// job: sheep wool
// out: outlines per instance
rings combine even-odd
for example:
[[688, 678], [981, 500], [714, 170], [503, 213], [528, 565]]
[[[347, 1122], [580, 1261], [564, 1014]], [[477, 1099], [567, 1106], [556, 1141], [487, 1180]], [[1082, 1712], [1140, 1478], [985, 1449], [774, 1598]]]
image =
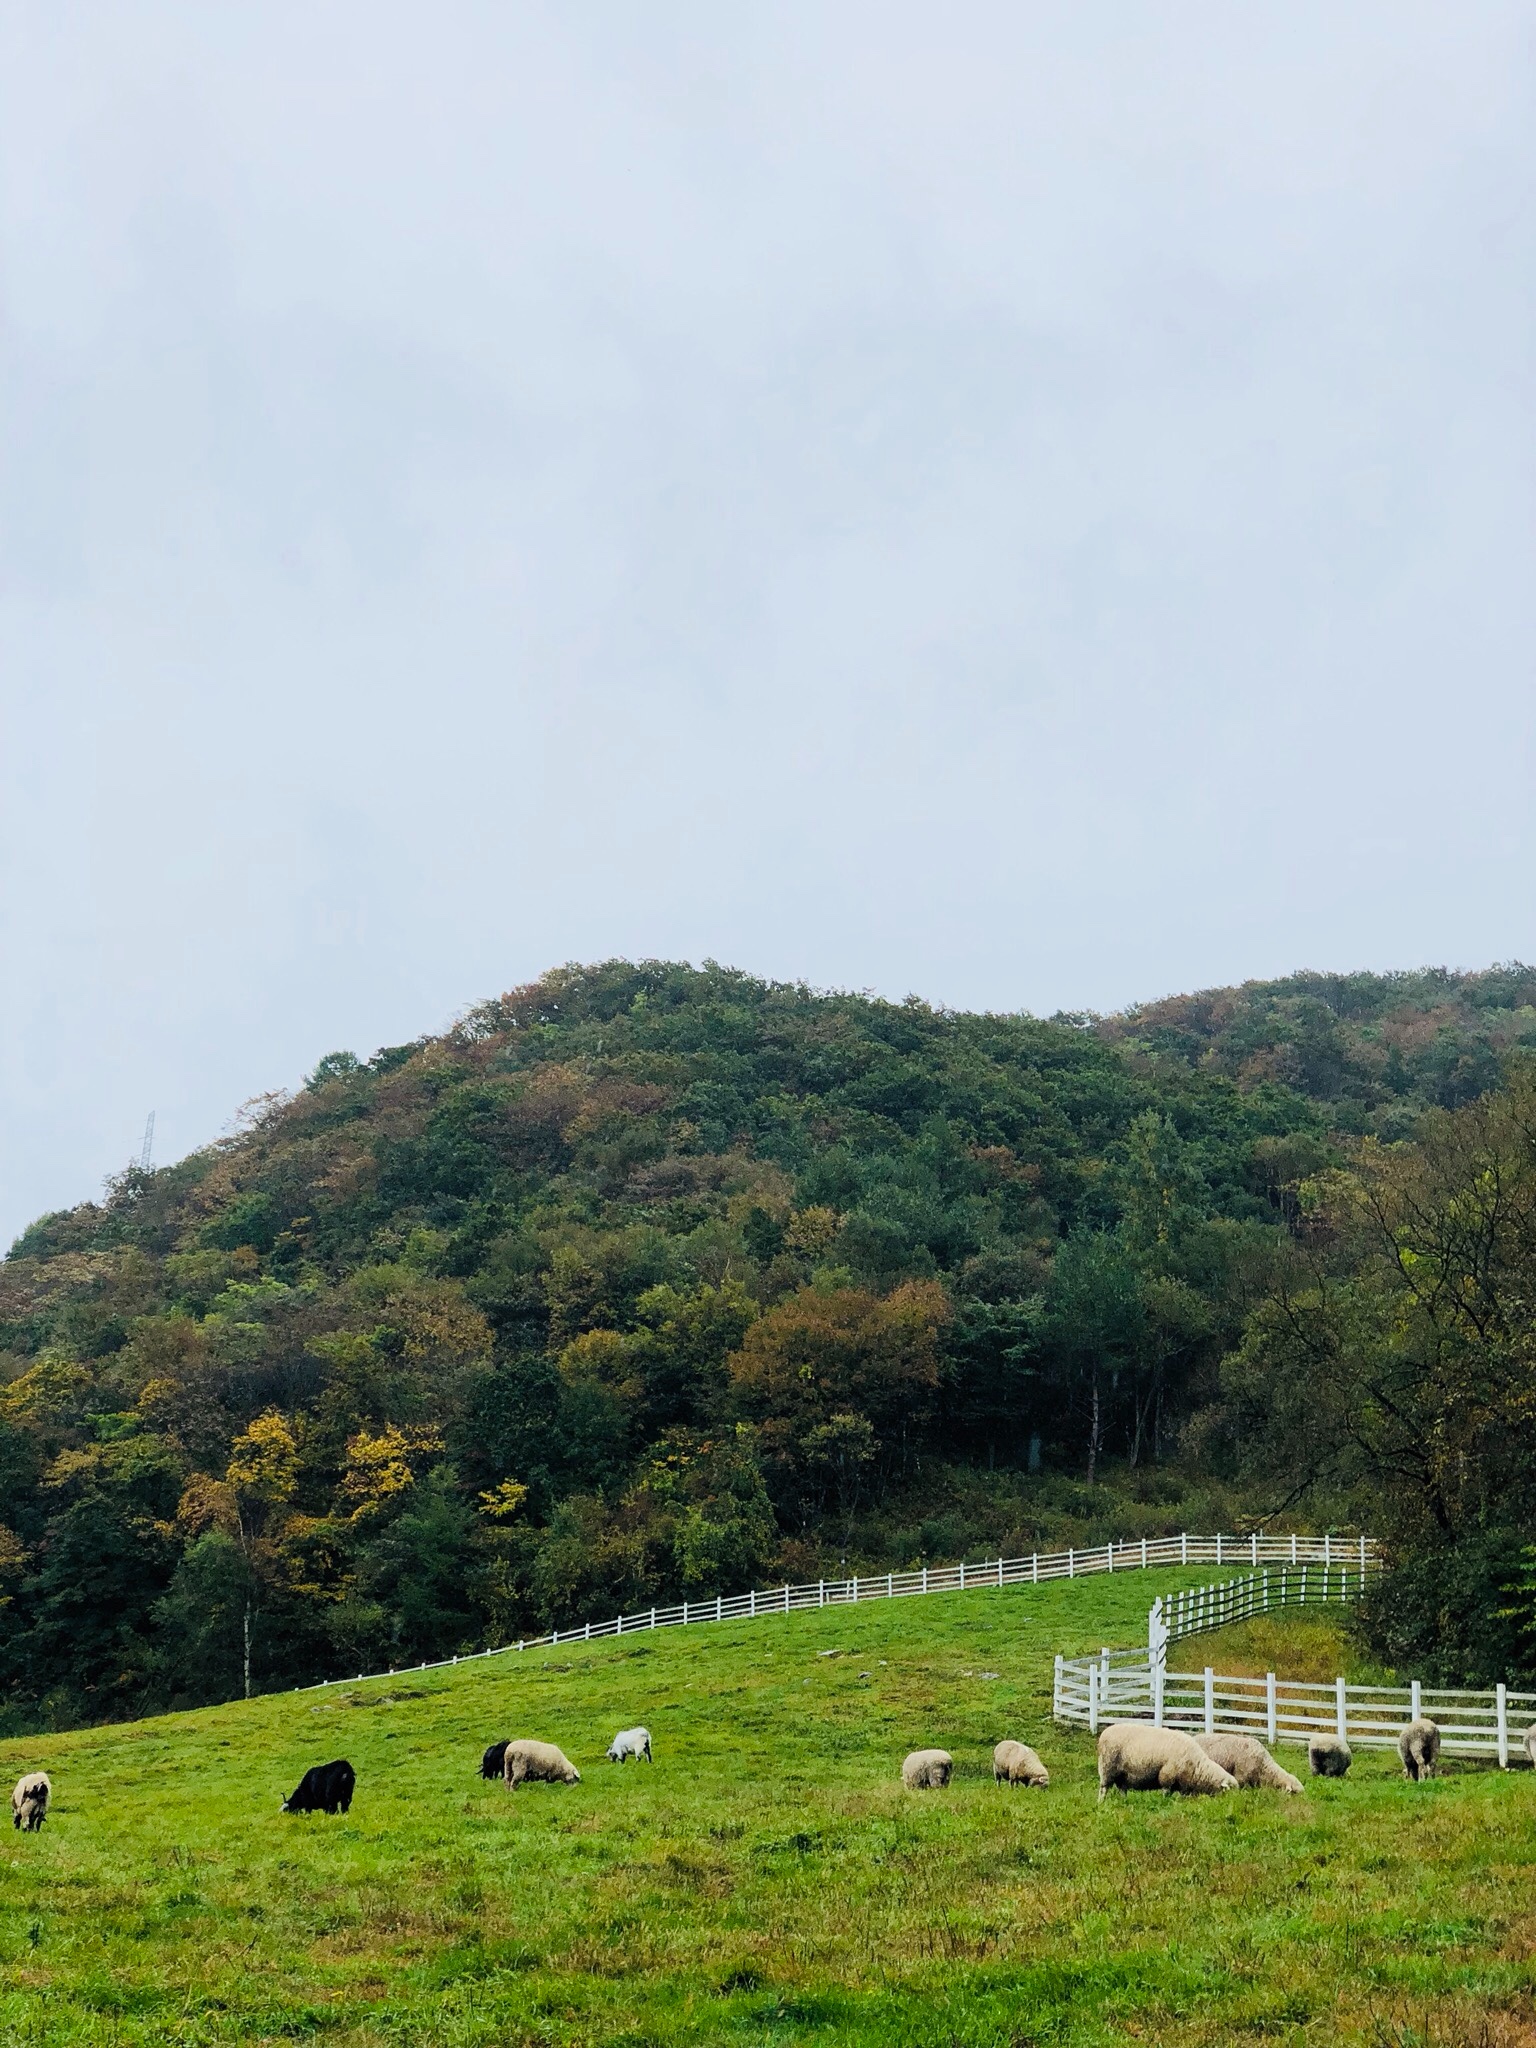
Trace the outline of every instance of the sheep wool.
[[1173, 1729], [1137, 1722], [1119, 1722], [1107, 1726], [1098, 1737], [1098, 1765], [1101, 1801], [1110, 1790], [1152, 1790], [1183, 1794], [1213, 1794], [1236, 1789], [1234, 1777], [1208, 1757], [1192, 1738]]
[[1309, 1766], [1313, 1775], [1328, 1778], [1343, 1778], [1349, 1770], [1352, 1762], [1352, 1751], [1346, 1739], [1337, 1735], [1314, 1735], [1309, 1742], [1308, 1749]]
[[504, 1781], [509, 1790], [525, 1782], [580, 1783], [580, 1774], [557, 1746], [533, 1739], [516, 1739], [508, 1742], [503, 1759]]
[[1437, 1724], [1425, 1717], [1409, 1722], [1398, 1738], [1398, 1752], [1407, 1778], [1416, 1781], [1426, 1780], [1437, 1776], [1441, 1737]]
[[1038, 1755], [1030, 1746], [1016, 1740], [1006, 1739], [997, 1744], [993, 1753], [994, 1778], [997, 1782], [1034, 1788], [1043, 1788], [1049, 1785], [1049, 1774]]
[[23, 1775], [18, 1781], [11, 1796], [13, 1827], [28, 1832], [40, 1830], [48, 1811], [51, 1795], [51, 1782], [46, 1773], [40, 1771]]
[[936, 1747], [912, 1752], [906, 1758], [902, 1767], [902, 1783], [908, 1789], [940, 1789], [948, 1786], [953, 1772], [953, 1759], [950, 1753]]
[[1240, 1788], [1273, 1790], [1290, 1795], [1299, 1794], [1304, 1790], [1300, 1780], [1279, 1766], [1265, 1746], [1254, 1737], [1242, 1733], [1233, 1732], [1195, 1736], [1195, 1740], [1207, 1756], [1233, 1776]]

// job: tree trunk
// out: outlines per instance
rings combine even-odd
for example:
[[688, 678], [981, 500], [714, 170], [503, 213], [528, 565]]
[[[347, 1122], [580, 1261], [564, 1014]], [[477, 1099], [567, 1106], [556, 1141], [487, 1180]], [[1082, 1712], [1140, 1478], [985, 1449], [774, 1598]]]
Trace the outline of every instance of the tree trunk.
[[244, 1606], [243, 1627], [243, 1692], [246, 1699], [251, 1698], [251, 1635], [252, 1609], [250, 1599], [248, 1595]]
[[1091, 1425], [1088, 1452], [1087, 1483], [1091, 1488], [1096, 1482], [1096, 1464], [1100, 1439], [1101, 1417], [1100, 1391], [1098, 1377], [1096, 1372], [1092, 1382]]

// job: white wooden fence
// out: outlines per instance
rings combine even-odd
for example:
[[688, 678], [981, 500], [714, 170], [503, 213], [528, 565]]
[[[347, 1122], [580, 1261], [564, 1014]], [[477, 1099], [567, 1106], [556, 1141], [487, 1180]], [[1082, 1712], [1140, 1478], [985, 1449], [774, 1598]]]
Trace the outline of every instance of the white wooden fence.
[[486, 1658], [669, 1627], [764, 1617], [820, 1607], [944, 1592], [1033, 1584], [1108, 1572], [1212, 1563], [1337, 1568], [1365, 1571], [1375, 1562], [1375, 1540], [1364, 1537], [1182, 1535], [1118, 1540], [1101, 1545], [909, 1571], [814, 1582], [644, 1609], [461, 1656], [338, 1680], [323, 1680], [318, 1687], [446, 1667]]
[[1053, 1713], [1059, 1721], [1096, 1730], [1112, 1720], [1143, 1719], [1193, 1732], [1243, 1731], [1268, 1742], [1308, 1743], [1315, 1733], [1338, 1734], [1355, 1747], [1394, 1748], [1403, 1724], [1423, 1715], [1438, 1723], [1444, 1753], [1493, 1758], [1502, 1767], [1527, 1760], [1524, 1731], [1536, 1718], [1536, 1692], [1430, 1687], [1417, 1680], [1402, 1686], [1350, 1686], [1342, 1675], [1326, 1682], [1221, 1675], [1208, 1666], [1201, 1672], [1168, 1672], [1166, 1650], [1177, 1640], [1273, 1609], [1358, 1597], [1376, 1560], [1368, 1549], [1363, 1567], [1307, 1566], [1254, 1573], [1223, 1585], [1190, 1589], [1153, 1602], [1147, 1650], [1101, 1650], [1096, 1657], [1055, 1660]]

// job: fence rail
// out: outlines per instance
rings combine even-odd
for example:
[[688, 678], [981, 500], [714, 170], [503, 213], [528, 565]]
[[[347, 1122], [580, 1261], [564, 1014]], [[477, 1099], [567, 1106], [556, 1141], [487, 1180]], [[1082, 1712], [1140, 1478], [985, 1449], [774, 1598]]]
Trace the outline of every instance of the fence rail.
[[1201, 1672], [1169, 1672], [1165, 1660], [1171, 1643], [1269, 1610], [1358, 1597], [1377, 1562], [1372, 1545], [1347, 1566], [1284, 1561], [1278, 1570], [1262, 1570], [1220, 1585], [1186, 1589], [1154, 1601], [1147, 1650], [1102, 1650], [1093, 1658], [1055, 1658], [1054, 1718], [1095, 1731], [1112, 1720], [1142, 1719], [1195, 1733], [1242, 1732], [1267, 1741], [1307, 1744], [1315, 1734], [1342, 1735], [1353, 1747], [1395, 1748], [1403, 1724], [1426, 1715], [1439, 1726], [1445, 1754], [1495, 1758], [1501, 1767], [1527, 1760], [1525, 1729], [1536, 1720], [1536, 1694], [1499, 1685], [1490, 1689], [1438, 1688], [1416, 1680], [1401, 1686], [1349, 1685], [1342, 1675], [1325, 1682], [1219, 1674], [1208, 1666]]
[[443, 1668], [494, 1657], [664, 1628], [760, 1617], [865, 1601], [1047, 1582], [1109, 1572], [1212, 1563], [1320, 1567], [1326, 1572], [1343, 1568], [1363, 1574], [1377, 1559], [1374, 1538], [1255, 1535], [1186, 1535], [1128, 1539], [1095, 1546], [907, 1571], [812, 1582], [645, 1609], [460, 1656], [339, 1679], [328, 1679], [301, 1690]]

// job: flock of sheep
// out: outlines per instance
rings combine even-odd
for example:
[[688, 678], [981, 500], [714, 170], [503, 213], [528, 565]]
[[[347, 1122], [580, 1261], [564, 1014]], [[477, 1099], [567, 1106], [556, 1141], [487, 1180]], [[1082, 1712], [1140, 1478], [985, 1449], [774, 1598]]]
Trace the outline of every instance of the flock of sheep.
[[[1105, 1728], [1098, 1737], [1099, 1798], [1111, 1791], [1153, 1790], [1186, 1794], [1217, 1793], [1242, 1788], [1301, 1794], [1301, 1780], [1279, 1766], [1262, 1742], [1250, 1735], [1232, 1732], [1188, 1735], [1173, 1729], [1140, 1722], [1117, 1722]], [[1402, 1729], [1397, 1745], [1405, 1776], [1414, 1782], [1435, 1776], [1442, 1739], [1434, 1721], [1417, 1719]], [[1317, 1734], [1309, 1742], [1309, 1766], [1314, 1776], [1344, 1777], [1353, 1759], [1349, 1744], [1341, 1735]]]
[[[1116, 1722], [1098, 1734], [1097, 1755], [1100, 1800], [1111, 1790], [1201, 1794], [1247, 1788], [1301, 1794], [1302, 1782], [1277, 1764], [1262, 1742], [1245, 1733], [1190, 1734], [1144, 1722]], [[510, 1791], [527, 1782], [579, 1783], [582, 1775], [556, 1745], [527, 1737], [491, 1743], [481, 1759], [481, 1777], [502, 1780]], [[348, 1812], [356, 1776], [349, 1761], [339, 1759], [307, 1770], [299, 1786], [283, 1803], [284, 1812]], [[1403, 1728], [1397, 1745], [1405, 1776], [1417, 1782], [1437, 1775], [1441, 1733], [1433, 1720], [1416, 1719]], [[992, 1771], [996, 1783], [1042, 1789], [1050, 1785], [1049, 1773], [1033, 1747], [1010, 1738], [995, 1745]], [[14, 1827], [31, 1833], [42, 1827], [53, 1791], [48, 1775], [40, 1771], [22, 1775], [11, 1794]], [[955, 1758], [946, 1749], [926, 1748], [909, 1753], [901, 1768], [901, 1783], [909, 1790], [943, 1789], [951, 1782]], [[1353, 1757], [1344, 1737], [1319, 1733], [1308, 1744], [1312, 1775], [1333, 1778], [1345, 1776]], [[619, 1731], [605, 1754], [610, 1762], [653, 1761], [649, 1730], [639, 1726]], [[1525, 1747], [1536, 1763], [1536, 1728], [1526, 1733]]]
[[[1106, 1727], [1098, 1737], [1097, 1753], [1100, 1800], [1110, 1791], [1158, 1791], [1181, 1794], [1217, 1793], [1242, 1788], [1301, 1794], [1301, 1781], [1278, 1765], [1264, 1745], [1253, 1736], [1233, 1732], [1193, 1735], [1143, 1722], [1117, 1722]], [[1397, 1746], [1406, 1777], [1416, 1781], [1436, 1775], [1441, 1739], [1436, 1723], [1421, 1718], [1404, 1727]], [[1050, 1776], [1034, 1749], [1020, 1742], [1006, 1739], [993, 1752], [993, 1775], [997, 1782], [1044, 1789]], [[909, 1789], [939, 1789], [948, 1785], [955, 1769], [952, 1754], [939, 1748], [912, 1751], [902, 1766], [902, 1783]], [[1350, 1746], [1341, 1736], [1318, 1734], [1309, 1743], [1309, 1765], [1314, 1776], [1343, 1777], [1353, 1761]], [[1531, 1729], [1527, 1745], [1536, 1757], [1536, 1728]]]

